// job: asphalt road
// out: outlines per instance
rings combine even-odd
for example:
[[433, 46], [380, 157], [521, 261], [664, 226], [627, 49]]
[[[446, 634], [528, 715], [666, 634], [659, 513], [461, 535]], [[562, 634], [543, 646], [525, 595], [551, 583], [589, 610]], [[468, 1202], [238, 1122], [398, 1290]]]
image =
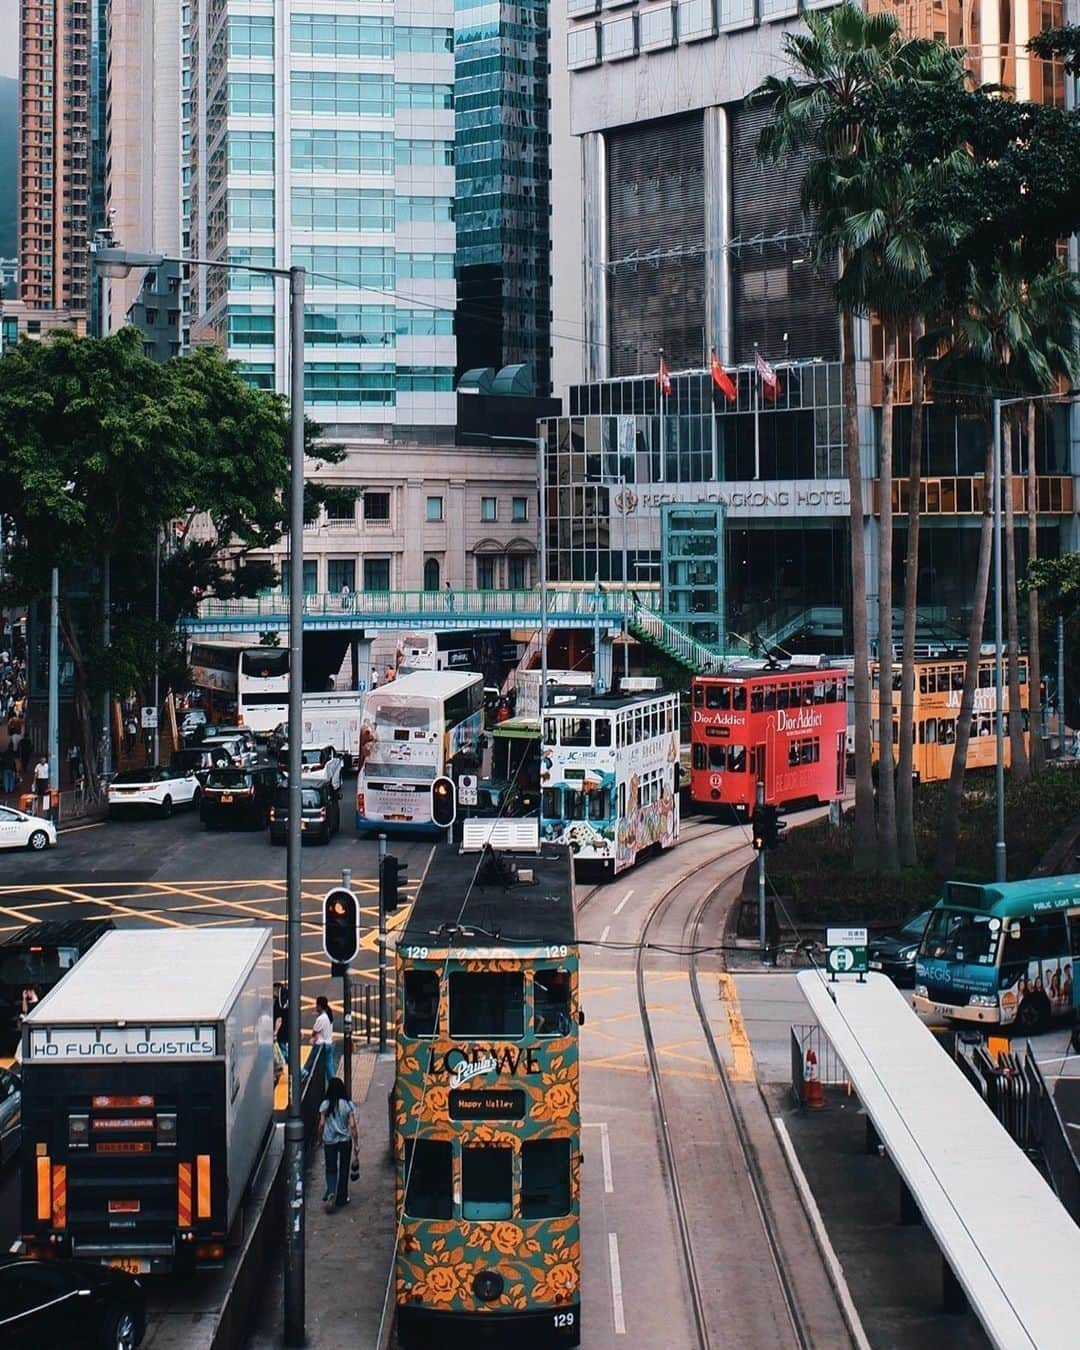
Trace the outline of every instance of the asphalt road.
[[[203, 831], [197, 814], [185, 809], [166, 821], [144, 817], [62, 829], [57, 847], [40, 854], [11, 850], [0, 853], [0, 938], [32, 922], [50, 919], [112, 920], [117, 927], [196, 926], [261, 923], [274, 928], [275, 978], [285, 978], [286, 849], [269, 843], [266, 831]], [[352, 885], [361, 902], [361, 950], [354, 967], [354, 1008], [362, 1012], [364, 986], [377, 986], [378, 840], [357, 837], [352, 823], [353, 781], [345, 781], [341, 831], [327, 846], [305, 844], [302, 857], [302, 1023], [307, 1031], [316, 995], [328, 994], [340, 1027], [341, 989], [321, 948], [321, 901], [327, 889], [341, 881], [342, 868], [352, 869]], [[12, 1165], [0, 1179], [0, 1250], [8, 1248], [18, 1235], [17, 1171]], [[407, 895], [413, 895], [431, 854], [430, 842], [391, 839], [387, 847], [408, 869]], [[404, 907], [391, 920], [391, 926], [404, 919]]]

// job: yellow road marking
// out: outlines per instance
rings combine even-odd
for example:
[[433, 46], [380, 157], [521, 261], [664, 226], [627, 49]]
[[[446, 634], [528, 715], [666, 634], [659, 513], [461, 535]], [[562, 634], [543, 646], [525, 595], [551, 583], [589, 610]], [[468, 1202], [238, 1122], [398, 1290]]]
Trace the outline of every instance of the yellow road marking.
[[718, 972], [719, 995], [726, 1011], [728, 1023], [728, 1035], [733, 1061], [730, 1075], [733, 1081], [752, 1084], [757, 1078], [749, 1039], [742, 1016], [734, 978], [729, 972]]

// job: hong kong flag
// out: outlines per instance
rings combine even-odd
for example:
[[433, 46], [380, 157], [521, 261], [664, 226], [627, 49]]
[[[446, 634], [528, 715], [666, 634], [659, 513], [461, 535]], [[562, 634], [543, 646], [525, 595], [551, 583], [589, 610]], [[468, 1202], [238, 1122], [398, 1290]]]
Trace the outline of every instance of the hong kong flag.
[[670, 396], [672, 391], [672, 387], [669, 368], [661, 352], [656, 380], [661, 394], [666, 397]]
[[711, 377], [714, 386], [722, 392], [728, 401], [733, 402], [737, 400], [737, 389], [731, 377], [720, 362], [715, 351], [711, 351]]
[[771, 401], [775, 401], [780, 393], [780, 383], [778, 375], [774, 368], [761, 356], [760, 352], [755, 352], [755, 359], [757, 371], [760, 377], [765, 397]]

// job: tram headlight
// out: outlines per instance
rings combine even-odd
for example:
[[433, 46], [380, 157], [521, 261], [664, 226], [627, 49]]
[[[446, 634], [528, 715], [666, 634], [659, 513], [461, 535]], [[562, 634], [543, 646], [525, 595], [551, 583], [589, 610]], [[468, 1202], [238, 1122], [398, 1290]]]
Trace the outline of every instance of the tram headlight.
[[497, 1301], [503, 1294], [505, 1283], [503, 1276], [494, 1271], [486, 1270], [477, 1273], [473, 1280], [473, 1291], [477, 1298], [488, 1303]]

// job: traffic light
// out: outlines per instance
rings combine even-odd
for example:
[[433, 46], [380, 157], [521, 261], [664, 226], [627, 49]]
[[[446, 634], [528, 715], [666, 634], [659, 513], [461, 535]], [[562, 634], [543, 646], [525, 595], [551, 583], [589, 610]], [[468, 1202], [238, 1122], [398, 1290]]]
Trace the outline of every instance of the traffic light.
[[753, 834], [752, 844], [756, 851], [777, 847], [781, 843], [780, 832], [786, 828], [786, 822], [779, 821], [779, 809], [775, 805], [761, 804], [756, 807], [751, 821]]
[[402, 887], [408, 884], [407, 870], [400, 862], [396, 856], [387, 854], [383, 859], [380, 880], [380, 903], [384, 912], [388, 914], [395, 912], [402, 900], [400, 893]]
[[456, 818], [456, 794], [454, 784], [450, 778], [443, 776], [435, 779], [432, 784], [431, 793], [431, 811], [433, 824], [442, 827], [452, 827]]
[[331, 890], [325, 895], [323, 905], [323, 939], [324, 951], [331, 962], [347, 965], [355, 959], [359, 946], [358, 918], [359, 910], [357, 898], [352, 891], [339, 887]]

